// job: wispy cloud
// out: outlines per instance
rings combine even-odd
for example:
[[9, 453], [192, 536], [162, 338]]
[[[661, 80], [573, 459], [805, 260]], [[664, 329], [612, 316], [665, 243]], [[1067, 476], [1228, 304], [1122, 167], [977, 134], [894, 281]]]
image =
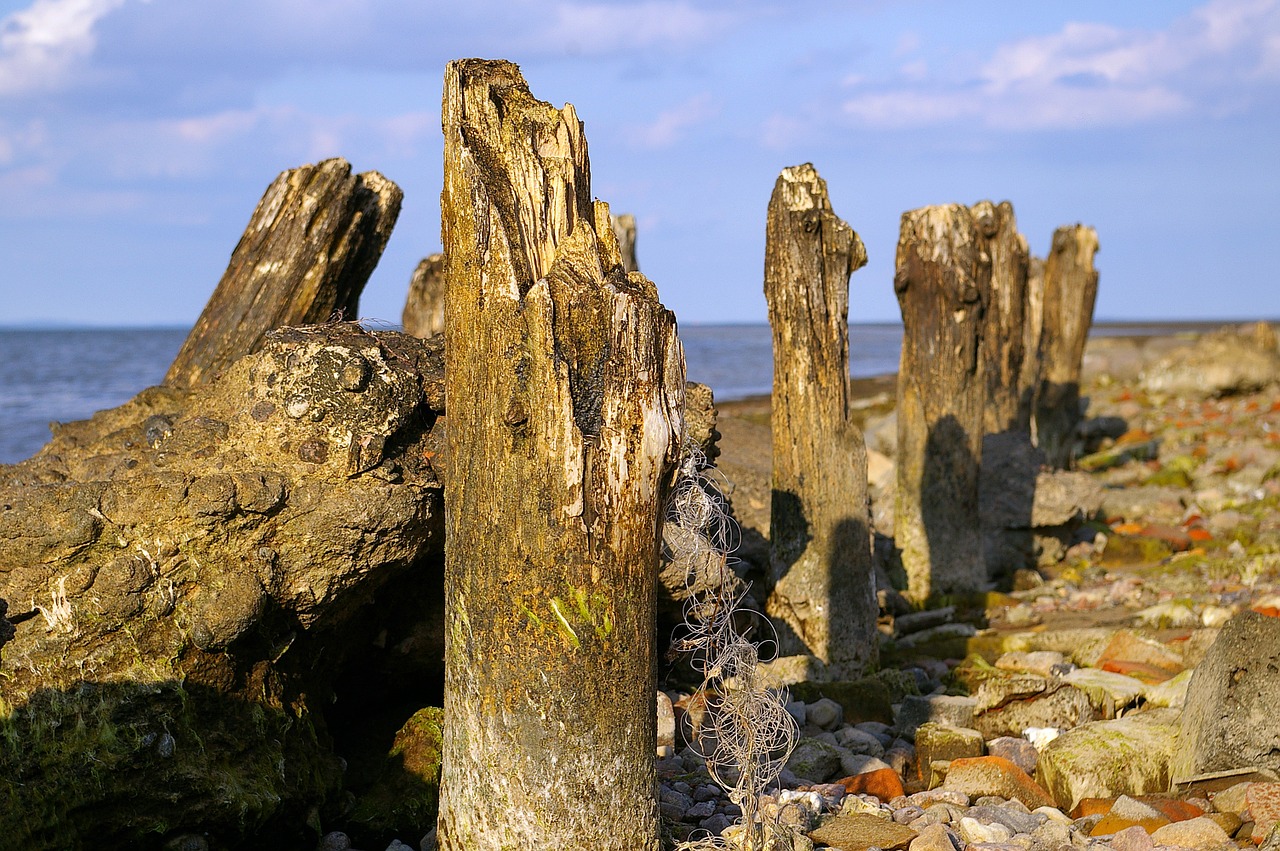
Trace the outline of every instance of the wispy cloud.
[[1202, 110], [1216, 114], [1225, 103], [1247, 104], [1248, 97], [1238, 89], [1241, 78], [1268, 85], [1280, 78], [1280, 3], [1275, 0], [1213, 0], [1163, 30], [1123, 29], [1098, 23], [1071, 22], [1052, 34], [1030, 37], [1000, 45], [973, 76], [960, 80], [930, 74], [918, 64], [903, 65], [896, 77], [887, 81], [849, 80], [856, 92], [842, 102], [843, 115], [859, 123], [882, 128], [920, 127], [964, 121], [1001, 129], [1029, 130], [1127, 125]]
[[558, 46], [585, 54], [593, 54], [658, 47], [680, 47], [698, 43], [720, 33], [735, 19], [728, 13], [700, 9], [691, 3], [652, 0], [638, 3], [560, 3], [555, 6], [550, 23], [538, 31], [534, 41]]
[[709, 93], [702, 93], [689, 98], [671, 109], [661, 112], [652, 122], [636, 128], [632, 137], [641, 147], [656, 149], [669, 147], [680, 141], [688, 129], [715, 118], [719, 113], [719, 107]]
[[0, 19], [0, 96], [37, 94], [60, 87], [77, 66], [91, 55], [96, 43], [94, 27], [101, 18], [124, 4], [125, 0], [38, 0], [33, 5]]

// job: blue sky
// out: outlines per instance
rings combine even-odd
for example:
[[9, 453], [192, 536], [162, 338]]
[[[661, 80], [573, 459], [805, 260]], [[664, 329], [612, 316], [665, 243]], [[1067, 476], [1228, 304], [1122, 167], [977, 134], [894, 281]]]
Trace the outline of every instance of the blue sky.
[[447, 60], [471, 55], [519, 62], [537, 98], [576, 106], [590, 142], [594, 194], [637, 217], [639, 263], [682, 322], [765, 321], [761, 279], [765, 210], [780, 169], [811, 160], [826, 179], [836, 212], [863, 236], [871, 262], [852, 279], [850, 318], [854, 322], [898, 320], [891, 279], [900, 213], [935, 203], [1010, 199], [1034, 253], [1043, 254], [1055, 227], [1081, 220], [1100, 232], [1100, 319], [1280, 318], [1273, 221], [1280, 190], [1280, 0], [1042, 3], [954, 0], [543, 2], [376, 0], [0, 0], [0, 324], [48, 321], [88, 324], [189, 324], [199, 315], [263, 190], [280, 170], [336, 155], [395, 180], [406, 194], [399, 224], [362, 300], [361, 316], [398, 322], [410, 274], [420, 257], [439, 249], [441, 78]]

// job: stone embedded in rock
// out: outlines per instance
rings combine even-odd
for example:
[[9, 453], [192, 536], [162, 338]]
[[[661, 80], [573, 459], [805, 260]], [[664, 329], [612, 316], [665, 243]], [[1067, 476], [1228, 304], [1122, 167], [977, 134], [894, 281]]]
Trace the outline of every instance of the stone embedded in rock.
[[1280, 620], [1248, 611], [1229, 620], [1196, 670], [1186, 695], [1182, 719], [1183, 744], [1174, 765], [1175, 776], [1180, 779], [1212, 772], [1241, 768], [1280, 769], [1280, 696], [1280, 624]]

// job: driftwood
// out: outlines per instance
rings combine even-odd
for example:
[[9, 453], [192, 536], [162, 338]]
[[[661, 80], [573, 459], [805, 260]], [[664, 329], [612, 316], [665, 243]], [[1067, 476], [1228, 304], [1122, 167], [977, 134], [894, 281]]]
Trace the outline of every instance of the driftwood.
[[997, 204], [984, 200], [975, 205], [972, 211], [991, 261], [991, 300], [986, 313], [987, 328], [984, 334], [987, 399], [984, 416], [984, 429], [988, 434], [1010, 430], [1030, 434], [1030, 400], [1032, 388], [1021, 383], [1025, 351], [1026, 296], [1029, 260], [1027, 240], [1018, 232], [1012, 204], [1007, 201]]
[[1094, 267], [1094, 257], [1098, 249], [1098, 237], [1093, 228], [1078, 224], [1057, 228], [1044, 269], [1043, 326], [1041, 343], [1042, 371], [1035, 412], [1037, 443], [1051, 465], [1064, 469], [1069, 464], [1082, 414], [1080, 406], [1080, 378], [1084, 350], [1092, 320], [1099, 276]]
[[848, 320], [849, 276], [868, 261], [859, 235], [833, 213], [825, 183], [811, 164], [784, 169], [776, 182], [768, 210], [764, 284], [773, 336], [773, 460], [770, 540], [774, 588], [766, 606], [769, 614], [790, 629], [780, 637], [780, 652], [814, 654], [826, 664], [827, 674], [837, 679], [855, 679], [875, 664], [877, 606], [867, 518], [867, 463], [862, 431], [850, 417]]
[[923, 208], [903, 214], [896, 259], [895, 286], [905, 327], [898, 383], [898, 453], [895, 513], [895, 541], [907, 573], [909, 595], [921, 601], [934, 593], [974, 591], [986, 584], [978, 516], [979, 465], [981, 458], [985, 380], [981, 338], [984, 309], [990, 298], [990, 267], [974, 217], [966, 206], [952, 205]]
[[280, 173], [261, 198], [219, 284], [165, 376], [165, 384], [188, 388], [210, 380], [236, 360], [261, 348], [267, 333], [280, 327], [320, 323], [336, 318], [356, 319], [359, 296], [379, 259], [399, 213], [402, 191], [378, 172], [352, 173], [350, 164], [341, 159], [332, 159]]
[[422, 338], [427, 338], [444, 332], [444, 300], [445, 291], [444, 270], [444, 255], [436, 252], [423, 259], [416, 268], [410, 282], [409, 291], [402, 314], [403, 333]]
[[509, 848], [657, 849], [659, 845], [654, 763], [656, 729], [653, 709], [655, 582], [660, 510], [681, 442], [684, 368], [673, 319], [646, 278], [624, 272], [606, 204], [591, 201], [586, 141], [572, 105], [560, 110], [534, 99], [516, 65], [465, 59], [447, 66], [444, 91], [445, 177], [442, 201], [444, 251], [447, 263], [446, 390], [449, 403], [447, 500], [445, 729], [438, 845], [446, 851]]

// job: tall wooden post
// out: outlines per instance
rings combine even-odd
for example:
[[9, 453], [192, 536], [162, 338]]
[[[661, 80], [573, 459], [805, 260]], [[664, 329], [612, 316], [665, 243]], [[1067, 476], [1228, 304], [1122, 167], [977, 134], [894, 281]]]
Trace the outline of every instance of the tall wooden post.
[[920, 601], [935, 593], [976, 591], [986, 584], [978, 511], [979, 470], [986, 386], [982, 353], [983, 312], [990, 298], [990, 264], [971, 211], [961, 204], [923, 208], [903, 214], [896, 258], [895, 287], [905, 328], [898, 383], [898, 454], [894, 536], [908, 576], [908, 593]]
[[1012, 204], [1006, 200], [997, 205], [986, 199], [971, 208], [991, 262], [991, 300], [986, 313], [987, 328], [984, 334], [986, 381], [986, 405], [984, 413], [984, 429], [987, 434], [1013, 430], [1030, 435], [1030, 413], [1021, 404], [1021, 374], [1025, 357], [1025, 328], [1029, 250], [1025, 237], [1018, 232]]
[[444, 89], [445, 174], [442, 207], [446, 280], [446, 383], [450, 472], [446, 485], [446, 683], [439, 842], [444, 851], [503, 849], [657, 849], [659, 845], [654, 766], [655, 583], [662, 505], [681, 444], [684, 368], [673, 315], [662, 307], [651, 282], [623, 271], [606, 204], [591, 201], [586, 139], [572, 105], [560, 110], [534, 99], [515, 64], [465, 59], [448, 64]]
[[1080, 408], [1080, 380], [1084, 350], [1093, 316], [1099, 278], [1093, 262], [1098, 248], [1098, 236], [1093, 228], [1078, 224], [1059, 228], [1055, 231], [1050, 252], [1045, 262], [1042, 350], [1042, 372], [1035, 413], [1037, 442], [1050, 464], [1060, 468], [1068, 467], [1076, 434], [1082, 415]]
[[623, 214], [610, 217], [614, 232], [619, 244], [619, 248], [623, 263], [624, 270], [628, 272], [639, 271], [636, 253], [636, 239], [637, 231], [635, 217], [631, 214]]
[[1018, 380], [1019, 390], [1019, 420], [1030, 423], [1034, 439], [1035, 431], [1034, 413], [1036, 395], [1038, 394], [1043, 360], [1042, 346], [1044, 290], [1044, 259], [1031, 255], [1028, 267], [1023, 337], [1024, 341], [1024, 357]]
[[775, 587], [767, 602], [768, 614], [790, 628], [780, 635], [782, 652], [805, 652], [822, 659], [831, 678], [852, 680], [877, 662], [875, 633], [877, 608], [867, 515], [866, 450], [861, 430], [850, 417], [848, 317], [849, 275], [868, 261], [859, 235], [833, 213], [826, 184], [811, 164], [784, 169], [776, 182], [768, 209], [764, 283], [773, 338], [771, 562]]
[[260, 349], [267, 333], [283, 326], [320, 323], [338, 317], [353, 320], [357, 317], [359, 297], [386, 244], [399, 213], [403, 192], [378, 172], [353, 173], [350, 164], [339, 158], [282, 172], [264, 193], [214, 292], [165, 376], [165, 384], [188, 388], [208, 381], [237, 359]]
[[440, 253], [435, 253], [423, 259], [416, 268], [410, 282], [409, 290], [402, 313], [403, 333], [422, 338], [430, 337], [444, 332], [445, 297], [444, 256]]

